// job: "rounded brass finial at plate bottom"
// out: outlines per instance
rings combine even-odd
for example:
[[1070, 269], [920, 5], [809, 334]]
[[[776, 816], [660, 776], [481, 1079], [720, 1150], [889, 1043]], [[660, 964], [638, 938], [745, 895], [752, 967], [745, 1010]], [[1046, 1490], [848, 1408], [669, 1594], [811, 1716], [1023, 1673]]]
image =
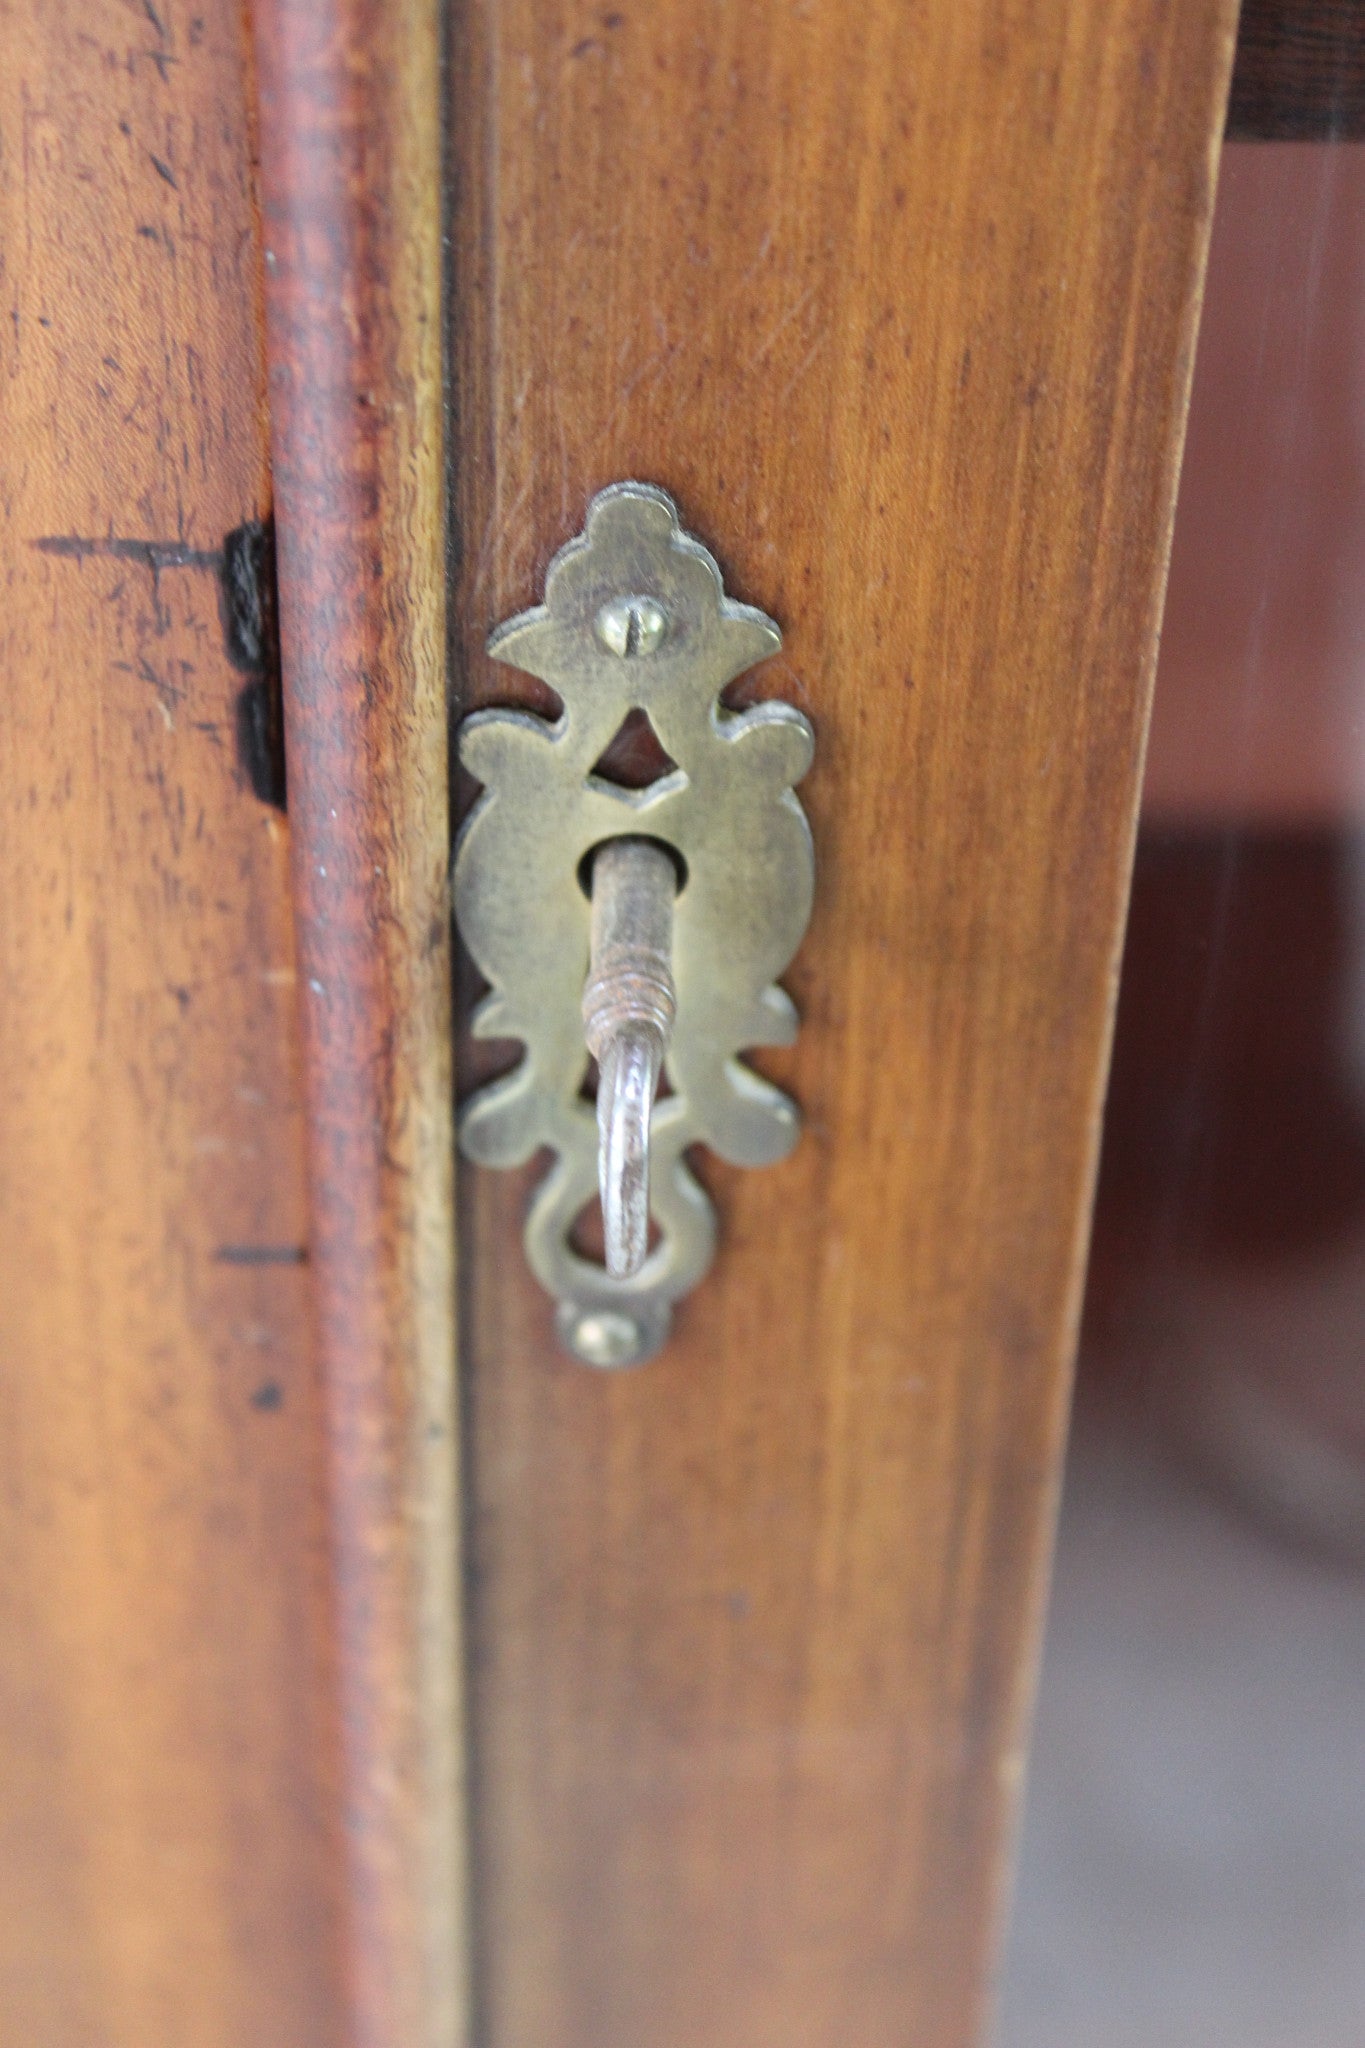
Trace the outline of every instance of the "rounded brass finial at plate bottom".
[[644, 1332], [631, 1316], [610, 1310], [589, 1310], [575, 1317], [565, 1331], [569, 1345], [576, 1355], [591, 1365], [607, 1368], [629, 1365], [639, 1358], [644, 1342]]

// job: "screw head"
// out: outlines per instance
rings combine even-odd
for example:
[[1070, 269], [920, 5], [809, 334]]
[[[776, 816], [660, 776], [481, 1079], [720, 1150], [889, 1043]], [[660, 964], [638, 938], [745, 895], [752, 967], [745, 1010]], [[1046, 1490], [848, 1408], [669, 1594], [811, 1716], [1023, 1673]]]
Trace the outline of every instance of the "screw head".
[[561, 1328], [570, 1348], [584, 1362], [600, 1368], [617, 1368], [635, 1363], [645, 1350], [645, 1332], [632, 1316], [609, 1309], [590, 1309], [566, 1319]]
[[656, 650], [664, 638], [668, 623], [667, 613], [655, 599], [641, 595], [629, 595], [604, 604], [595, 618], [594, 629], [598, 640], [607, 650], [624, 660], [648, 655]]

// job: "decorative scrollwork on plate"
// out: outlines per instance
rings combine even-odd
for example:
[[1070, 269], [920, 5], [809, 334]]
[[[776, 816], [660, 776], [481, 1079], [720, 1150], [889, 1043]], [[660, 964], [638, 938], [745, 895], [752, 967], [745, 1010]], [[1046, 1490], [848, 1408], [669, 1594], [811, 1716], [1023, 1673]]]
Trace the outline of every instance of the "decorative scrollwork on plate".
[[[459, 839], [454, 875], [456, 918], [472, 956], [492, 988], [473, 1019], [477, 1036], [522, 1040], [522, 1063], [470, 1099], [459, 1122], [461, 1151], [482, 1164], [512, 1168], [547, 1146], [557, 1159], [537, 1191], [526, 1223], [526, 1254], [539, 1281], [557, 1299], [559, 1333], [577, 1356], [600, 1366], [637, 1363], [665, 1341], [673, 1304], [697, 1283], [714, 1257], [715, 1212], [684, 1160], [687, 1147], [702, 1143], [731, 1163], [753, 1167], [783, 1158], [800, 1130], [796, 1105], [739, 1060], [744, 1048], [790, 1043], [798, 1027], [794, 1005], [777, 984], [810, 919], [815, 869], [809, 827], [793, 789], [812, 762], [813, 729], [793, 706], [771, 701], [734, 713], [719, 702], [724, 687], [780, 646], [779, 628], [761, 612], [726, 598], [715, 559], [680, 527], [672, 498], [652, 485], [621, 482], [592, 499], [584, 533], [557, 552], [547, 574], [544, 603], [499, 626], [488, 642], [493, 658], [545, 680], [564, 706], [555, 722], [510, 709], [473, 713], [461, 727], [460, 758], [484, 786]], [[644, 835], [672, 849], [682, 877], [673, 920], [677, 1018], [651, 1126], [655, 1245], [638, 1274], [619, 1281], [571, 1247], [575, 1218], [596, 1193], [597, 1121], [583, 1090], [587, 1064], [579, 1007], [589, 955], [590, 906], [583, 878], [585, 858], [605, 840]], [[673, 766], [644, 789], [622, 788], [598, 771], [602, 756], [631, 713], [643, 710]]]

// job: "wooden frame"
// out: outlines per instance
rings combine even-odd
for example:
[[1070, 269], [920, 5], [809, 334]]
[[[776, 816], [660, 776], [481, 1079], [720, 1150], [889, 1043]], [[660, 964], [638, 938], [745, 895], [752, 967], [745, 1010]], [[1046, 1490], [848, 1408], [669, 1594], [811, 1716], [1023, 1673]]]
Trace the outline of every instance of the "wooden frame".
[[707, 1170], [723, 1216], [722, 1255], [663, 1356], [639, 1374], [597, 1381], [560, 1357], [517, 1248], [523, 1191], [502, 1176], [463, 1174], [476, 1946], [482, 2037], [500, 2048], [685, 2048], [979, 2041], [985, 2021], [1038, 1649], [1145, 726], [1236, 9], [1148, 0], [1001, 14], [994, 4], [847, 8], [661, 0], [645, 14], [464, 0], [452, 44], [455, 619], [463, 704], [508, 703], [516, 683], [485, 660], [487, 629], [530, 602], [593, 489], [628, 476], [668, 488], [739, 596], [776, 616], [785, 640], [768, 685], [814, 718], [818, 766], [803, 785], [820, 871], [813, 924], [788, 980], [804, 1019], [797, 1050], [762, 1063], [804, 1105], [809, 1132], [790, 1162], [759, 1175]]

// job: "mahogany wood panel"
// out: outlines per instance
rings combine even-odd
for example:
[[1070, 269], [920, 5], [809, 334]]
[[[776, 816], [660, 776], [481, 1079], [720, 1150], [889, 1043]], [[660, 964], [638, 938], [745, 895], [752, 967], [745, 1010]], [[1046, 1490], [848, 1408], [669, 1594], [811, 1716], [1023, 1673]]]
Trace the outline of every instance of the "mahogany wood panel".
[[280, 622], [308, 1116], [313, 1303], [327, 1405], [349, 1859], [346, 1875], [351, 2016], [357, 2048], [448, 2048], [463, 2029], [453, 1338], [454, 1317], [441, 357], [440, 104], [437, 17], [425, 0], [256, 0], [270, 415], [278, 523]]
[[484, 658], [488, 628], [538, 597], [550, 553], [579, 529], [590, 492], [622, 476], [661, 483], [723, 564], [729, 590], [777, 616], [787, 643], [762, 680], [815, 719], [817, 764], [803, 786], [820, 862], [815, 921], [788, 981], [806, 1022], [798, 1048], [763, 1064], [800, 1098], [809, 1126], [791, 1161], [764, 1173], [707, 1172], [723, 1213], [721, 1254], [662, 1358], [633, 1374], [600, 1377], [560, 1356], [519, 1247], [525, 1180], [467, 1172], [464, 1351], [468, 1403], [477, 2008], [487, 2048], [951, 2048], [981, 2039], [1037, 1651], [1140, 763], [1235, 12], [1228, 0], [923, 0], [923, 4], [689, 0], [608, 9], [574, 0], [456, 0], [450, 56], [457, 622], [465, 704], [545, 700]]
[[24, 2048], [334, 2048], [344, 2034], [318, 1403], [307, 1331], [306, 1200], [286, 831], [260, 744], [267, 664], [251, 568], [269, 506], [260, 332], [260, 250], [250, 186], [247, 47], [240, 9], [221, 0], [131, 8], [105, 0], [49, 0], [0, 8], [0, 247], [3, 251], [0, 724], [0, 2034]]

